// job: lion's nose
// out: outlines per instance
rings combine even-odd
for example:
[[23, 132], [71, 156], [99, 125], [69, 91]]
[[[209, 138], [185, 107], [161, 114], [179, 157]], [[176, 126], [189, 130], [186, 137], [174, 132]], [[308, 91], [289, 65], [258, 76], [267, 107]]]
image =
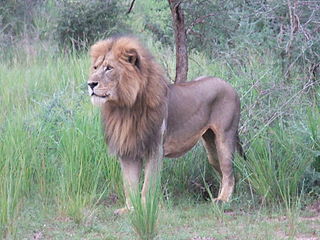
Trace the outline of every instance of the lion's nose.
[[98, 82], [92, 82], [88, 83], [88, 85], [93, 91], [94, 87], [96, 87], [98, 84]]

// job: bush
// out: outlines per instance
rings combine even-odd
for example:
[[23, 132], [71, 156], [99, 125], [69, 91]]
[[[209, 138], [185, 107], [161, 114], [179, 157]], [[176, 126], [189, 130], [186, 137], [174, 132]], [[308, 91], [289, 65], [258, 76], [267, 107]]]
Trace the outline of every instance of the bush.
[[34, 29], [34, 25], [33, 20], [35, 12], [36, 12], [41, 4], [41, 0], [2, 0], [0, 6], [0, 56], [3, 56], [7, 53], [9, 48], [22, 38], [22, 36], [33, 31]]
[[23, 31], [30, 30], [33, 24], [32, 19], [33, 21], [33, 14], [37, 6], [41, 4], [39, 0], [2, 0], [0, 8], [0, 22], [1, 32], [14, 36], [21, 34]]
[[[189, 49], [194, 49], [205, 52], [209, 58], [225, 57], [229, 60], [230, 58], [241, 60], [246, 56], [245, 52], [249, 49], [263, 50], [270, 49], [281, 60], [282, 72], [287, 80], [291, 79], [298, 73], [303, 72], [306, 76], [306, 81], [310, 80], [314, 81], [319, 78], [320, 70], [319, 58], [320, 40], [319, 22], [320, 18], [320, 5], [314, 1], [302, 2], [304, 1], [288, 1], [284, 0], [276, 1], [267, 1], [257, 0], [244, 2], [239, 0], [231, 1], [226, 1], [220, 0], [212, 1], [208, 0], [198, 1], [185, 0], [181, 5], [185, 15], [185, 22]], [[162, 27], [159, 31], [159, 20], [153, 20], [153, 28], [148, 27], [160, 41], [162, 39], [158, 36], [167, 35], [172, 36], [171, 29]], [[152, 25], [149, 22], [146, 26]], [[165, 22], [169, 21], [165, 18]], [[240, 52], [244, 50], [244, 54]]]
[[125, 11], [121, 11], [121, 7], [117, 1], [109, 0], [108, 1], [102, 0], [84, 1], [86, 0], [79, 0], [77, 1], [64, 1], [61, 7], [60, 17], [58, 19], [56, 30], [60, 47], [64, 49], [71, 47], [78, 50], [92, 43], [99, 38], [102, 38], [117, 32], [117, 29], [123, 29], [122, 19], [121, 17]]

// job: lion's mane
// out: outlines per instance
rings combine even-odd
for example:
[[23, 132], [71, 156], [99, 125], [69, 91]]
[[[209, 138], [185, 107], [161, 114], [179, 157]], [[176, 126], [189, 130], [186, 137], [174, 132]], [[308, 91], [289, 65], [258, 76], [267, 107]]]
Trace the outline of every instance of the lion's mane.
[[135, 37], [121, 37], [100, 41], [91, 47], [90, 56], [91, 54], [93, 65], [99, 57], [112, 58], [121, 70], [118, 74], [117, 94], [119, 97], [119, 103], [114, 103], [108, 102], [103, 105], [102, 110], [102, 115], [107, 143], [109, 148], [109, 152], [123, 158], [130, 158], [137, 159], [150, 156], [161, 142], [161, 127], [166, 116], [167, 112], [167, 104], [168, 84], [162, 68], [155, 60], [149, 52], [140, 43]]

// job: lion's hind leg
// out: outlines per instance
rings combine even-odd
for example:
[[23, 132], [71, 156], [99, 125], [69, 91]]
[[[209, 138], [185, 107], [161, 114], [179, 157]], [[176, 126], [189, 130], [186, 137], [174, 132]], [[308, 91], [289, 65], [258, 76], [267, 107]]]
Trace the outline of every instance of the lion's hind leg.
[[231, 196], [234, 189], [235, 181], [232, 162], [235, 149], [235, 133], [231, 131], [227, 132], [217, 134], [217, 137], [215, 141], [216, 144], [217, 154], [219, 160], [220, 168], [222, 176], [220, 191], [218, 196], [216, 200], [220, 200], [225, 202], [229, 200]]
[[215, 141], [216, 137], [214, 133], [211, 129], [208, 129], [202, 136], [204, 146], [206, 150], [209, 162], [219, 174], [221, 177], [222, 175], [218, 158], [216, 146]]

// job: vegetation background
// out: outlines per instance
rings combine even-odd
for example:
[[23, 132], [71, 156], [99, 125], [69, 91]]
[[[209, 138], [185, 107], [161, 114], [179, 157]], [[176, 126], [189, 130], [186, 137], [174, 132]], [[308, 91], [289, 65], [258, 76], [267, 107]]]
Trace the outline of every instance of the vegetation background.
[[[158, 191], [161, 203], [157, 225], [158, 239], [319, 239], [320, 211], [320, 86], [320, 2], [299, 0], [205, 0], [197, 1], [185, 0], [180, 3], [185, 16], [189, 55], [189, 80], [202, 75], [213, 75], [224, 79], [232, 84], [241, 96], [242, 108], [240, 135], [248, 156], [247, 162], [236, 155], [234, 162], [237, 179], [237, 189], [230, 204], [218, 206], [210, 202], [219, 189], [216, 173], [207, 162], [201, 143], [183, 158], [173, 160], [165, 159], [162, 174], [161, 191]], [[100, 127], [99, 110], [92, 107], [86, 92], [86, 82], [90, 63], [87, 50], [94, 41], [119, 33], [135, 34], [142, 39], [165, 69], [169, 79], [173, 79], [175, 72], [175, 61], [174, 36], [169, 5], [167, 0], [135, 0], [133, 9], [127, 13], [132, 1], [98, 0], [1, 0], [0, 7], [0, 229], [0, 239], [134, 239], [136, 236], [127, 217], [118, 218], [112, 215], [113, 210], [124, 203], [120, 169], [117, 160], [108, 155]]]

